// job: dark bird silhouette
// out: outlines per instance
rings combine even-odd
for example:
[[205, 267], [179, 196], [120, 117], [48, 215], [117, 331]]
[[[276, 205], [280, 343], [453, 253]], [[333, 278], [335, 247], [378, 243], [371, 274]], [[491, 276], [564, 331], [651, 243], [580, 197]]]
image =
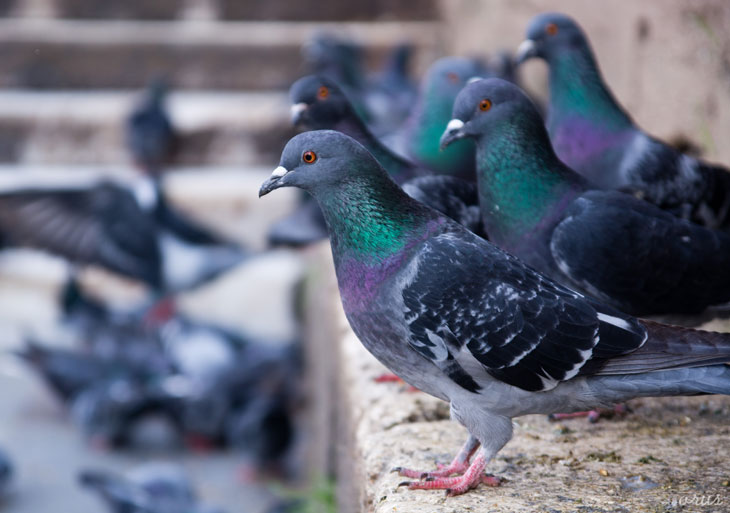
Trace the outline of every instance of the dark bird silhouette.
[[241, 261], [245, 256], [241, 249], [220, 239], [171, 208], [157, 181], [141, 179], [132, 188], [107, 180], [99, 180], [59, 187], [37, 184], [0, 192], [0, 242], [3, 247], [28, 247], [42, 250], [65, 258], [74, 264], [83, 265], [95, 264], [126, 277], [141, 281], [158, 291], [182, 290], [211, 279]]
[[145, 173], [151, 176], [160, 175], [173, 159], [178, 143], [179, 138], [173, 126], [165, 105], [165, 101], [168, 93], [168, 84], [163, 80], [156, 80], [150, 84], [139, 103], [128, 116], [125, 127], [126, 143], [135, 165]]

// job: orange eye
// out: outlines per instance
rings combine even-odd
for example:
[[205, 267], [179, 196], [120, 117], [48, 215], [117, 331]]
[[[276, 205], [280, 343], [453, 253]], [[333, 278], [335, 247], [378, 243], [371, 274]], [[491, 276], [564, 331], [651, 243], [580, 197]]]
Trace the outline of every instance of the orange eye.
[[449, 72], [446, 76], [447, 78], [450, 82], [455, 84], [459, 82], [459, 78], [458, 74], [453, 72]]
[[546, 33], [551, 36], [555, 35], [558, 31], [558, 26], [554, 23], [550, 23], [546, 25], [545, 30]]
[[329, 95], [329, 89], [325, 86], [321, 86], [318, 91], [318, 97], [321, 99], [326, 99]]
[[305, 163], [310, 164], [314, 163], [317, 159], [317, 158], [316, 154], [312, 151], [307, 151], [303, 153], [302, 158], [302, 159]]
[[489, 99], [484, 99], [480, 101], [479, 105], [479, 109], [482, 111], [487, 111], [491, 109], [492, 103]]

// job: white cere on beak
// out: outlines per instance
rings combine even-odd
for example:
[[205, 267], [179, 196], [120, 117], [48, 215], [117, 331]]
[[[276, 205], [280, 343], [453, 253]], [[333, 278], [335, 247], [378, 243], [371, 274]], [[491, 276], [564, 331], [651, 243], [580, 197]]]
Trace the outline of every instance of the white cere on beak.
[[299, 103], [292, 105], [290, 108], [290, 113], [291, 117], [293, 120], [297, 118], [300, 114], [308, 108], [308, 105], [305, 103]]
[[281, 166], [278, 166], [272, 173], [271, 178], [279, 178], [285, 175], [288, 171], [285, 167]]
[[451, 119], [447, 125], [446, 130], [450, 132], [455, 131], [460, 129], [464, 126], [464, 122], [462, 120], [458, 119]]
[[532, 39], [527, 39], [522, 42], [518, 47], [516, 52], [515, 59], [518, 63], [522, 60], [527, 56], [532, 54], [535, 49], [535, 43]]
[[482, 77], [478, 76], [473, 76], [467, 80], [467, 85], [482, 80]]

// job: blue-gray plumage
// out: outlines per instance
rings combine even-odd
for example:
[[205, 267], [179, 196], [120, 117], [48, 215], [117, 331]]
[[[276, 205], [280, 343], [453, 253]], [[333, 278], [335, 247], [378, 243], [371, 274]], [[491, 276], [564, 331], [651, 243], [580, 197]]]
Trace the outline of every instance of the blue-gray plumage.
[[586, 36], [576, 22], [566, 15], [546, 12], [534, 18], [528, 26], [526, 39], [519, 50], [518, 61], [540, 56], [549, 66], [550, 99], [547, 125], [552, 143], [559, 158], [576, 171], [603, 188], [626, 189], [674, 214], [712, 228], [730, 229], [730, 172], [725, 168], [707, 163], [680, 151], [642, 131], [619, 104], [604, 81]]
[[[580, 410], [637, 397], [710, 393], [730, 394], [730, 368], [719, 364], [730, 361], [730, 336], [669, 327], [632, 318], [546, 278], [514, 257], [404, 193], [360, 144], [336, 131], [318, 131], [297, 135], [285, 146], [279, 166], [259, 190], [260, 197], [279, 187], [296, 186], [310, 192], [320, 205], [327, 222], [342, 303], [349, 322], [366, 349], [408, 383], [451, 403], [452, 416], [467, 428], [471, 436], [460, 456], [448, 468], [423, 475], [434, 479], [409, 484], [413, 488], [448, 488], [451, 494], [463, 493], [483, 480], [484, 467], [512, 437], [512, 416]], [[402, 474], [417, 477], [422, 473], [401, 469]], [[471, 466], [465, 463], [480, 444]], [[449, 478], [455, 471], [464, 475]]]
[[730, 234], [711, 230], [677, 218], [649, 203], [618, 191], [601, 190], [562, 163], [554, 153], [540, 116], [527, 96], [513, 84], [496, 78], [470, 83], [459, 95], [454, 105], [453, 118], [443, 136], [444, 145], [463, 137], [475, 140], [477, 148], [478, 184], [482, 217], [491, 240], [546, 275], [633, 315], [697, 314], [710, 306], [730, 302]]
[[164, 167], [169, 164], [173, 157], [178, 141], [178, 136], [166, 111], [165, 102], [168, 90], [168, 84], [163, 80], [156, 80], [150, 84], [141, 102], [130, 114], [126, 121], [126, 143], [136, 165], [147, 174], [158, 175], [164, 171]]

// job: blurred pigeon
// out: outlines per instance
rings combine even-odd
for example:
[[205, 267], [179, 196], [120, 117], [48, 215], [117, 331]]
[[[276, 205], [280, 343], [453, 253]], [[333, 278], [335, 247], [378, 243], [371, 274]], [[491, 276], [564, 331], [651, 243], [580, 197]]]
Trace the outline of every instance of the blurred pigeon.
[[458, 57], [447, 57], [438, 60], [430, 67], [421, 84], [418, 99], [412, 108], [412, 112], [399, 131], [393, 136], [392, 145], [397, 152], [405, 155], [415, 163], [430, 170], [436, 174], [452, 175], [466, 180], [475, 181], [474, 146], [471, 141], [462, 141], [442, 151], [439, 147], [439, 138], [450, 118], [454, 100], [459, 92], [469, 80], [475, 77], [483, 77], [487, 72], [477, 60]]
[[0, 449], [0, 498], [4, 496], [8, 491], [14, 473], [12, 461], [5, 451]]
[[111, 513], [221, 513], [219, 509], [200, 503], [189, 479], [181, 467], [169, 463], [153, 462], [139, 466], [121, 476], [104, 470], [88, 469], [79, 473], [79, 483], [84, 487], [96, 492], [106, 504]]
[[[419, 167], [393, 152], [374, 135], [356, 113], [345, 95], [335, 82], [324, 77], [312, 75], [298, 79], [289, 90], [292, 104], [292, 121], [297, 125], [303, 125], [310, 129], [336, 129], [356, 139], [369, 150], [398, 184], [408, 183], [404, 190], [421, 201], [475, 230], [481, 235], [485, 235], [478, 214], [479, 208], [475, 185], [450, 176], [415, 178], [420, 176], [430, 174], [430, 170]], [[319, 208], [309, 196], [292, 214], [274, 224], [269, 231], [269, 242], [276, 245], [284, 244], [297, 246], [320, 240], [327, 236], [326, 226]]]
[[706, 163], [681, 152], [643, 132], [619, 104], [604, 82], [586, 36], [574, 20], [562, 14], [549, 13], [536, 16], [527, 27], [527, 39], [517, 52], [520, 61], [536, 56], [545, 59], [549, 67], [550, 100], [547, 126], [556, 155], [573, 169], [600, 187], [612, 189], [624, 188], [674, 214], [712, 228], [730, 229], [730, 175], [726, 168]]
[[443, 136], [444, 145], [463, 137], [476, 140], [481, 211], [490, 240], [552, 278], [633, 315], [697, 314], [708, 307], [730, 301], [730, 234], [710, 230], [677, 218], [644, 201], [617, 191], [599, 190], [561, 162], [553, 151], [541, 118], [528, 98], [517, 86], [497, 78], [470, 83], [459, 95], [454, 106], [454, 116]]
[[163, 80], [155, 80], [149, 85], [140, 102], [129, 115], [126, 121], [126, 143], [136, 166], [149, 175], [160, 175], [172, 159], [179, 139], [164, 105], [168, 91], [168, 84]]
[[17, 355], [28, 363], [44, 380], [55, 394], [64, 402], [69, 402], [86, 389], [107, 377], [111, 367], [97, 357], [75, 350], [48, 346], [32, 340], [28, 340], [25, 347], [15, 352]]
[[415, 177], [431, 173], [427, 170], [419, 167], [393, 152], [374, 136], [363, 120], [358, 115], [348, 98], [336, 82], [323, 76], [311, 75], [297, 80], [291, 87], [289, 92], [291, 104], [292, 122], [296, 125], [303, 126], [310, 130], [333, 129], [349, 135], [365, 146], [388, 172], [398, 184]]
[[148, 383], [122, 376], [97, 382], [91, 387], [87, 388], [74, 399], [71, 405], [71, 417], [91, 446], [98, 449], [133, 448], [151, 450], [167, 450], [176, 448], [181, 444], [182, 427], [173, 405], [165, 392], [157, 382]]
[[148, 179], [140, 179], [133, 189], [108, 180], [94, 180], [55, 187], [42, 184], [22, 184], [18, 187], [0, 192], [0, 240], [3, 247], [29, 247], [44, 250], [63, 257], [78, 265], [94, 264], [127, 277], [142, 281], [154, 289], [161, 291], [186, 289], [210, 279], [240, 262], [245, 256], [240, 248], [222, 241], [172, 209], [161, 192], [159, 183]]
[[393, 48], [386, 57], [385, 64], [380, 73], [368, 80], [367, 94], [365, 98], [367, 107], [375, 123], [371, 123], [379, 133], [387, 134], [397, 129], [409, 115], [417, 97], [417, 87], [411, 78], [410, 71], [411, 63], [415, 49], [413, 45], [408, 43], [401, 43]]
[[[483, 482], [494, 485], [500, 480], [483, 474], [486, 466], [512, 437], [512, 418], [525, 414], [580, 410], [639, 397], [715, 393], [730, 394], [730, 367], [720, 364], [730, 361], [730, 335], [667, 326], [629, 317], [606, 305], [583, 296], [543, 276], [514, 257], [405, 194], [361, 145], [337, 131], [317, 131], [297, 135], [285, 146], [279, 166], [260, 188], [260, 197], [279, 187], [293, 186], [305, 189], [317, 199], [327, 220], [340, 295], [350, 325], [365, 346], [380, 361], [413, 386], [451, 403], [452, 416], [468, 429], [470, 438], [452, 464], [430, 473], [399, 468], [402, 475], [425, 479], [408, 483], [409, 488], [446, 489], [450, 495], [458, 495]], [[339, 179], [347, 171], [349, 180]]]

